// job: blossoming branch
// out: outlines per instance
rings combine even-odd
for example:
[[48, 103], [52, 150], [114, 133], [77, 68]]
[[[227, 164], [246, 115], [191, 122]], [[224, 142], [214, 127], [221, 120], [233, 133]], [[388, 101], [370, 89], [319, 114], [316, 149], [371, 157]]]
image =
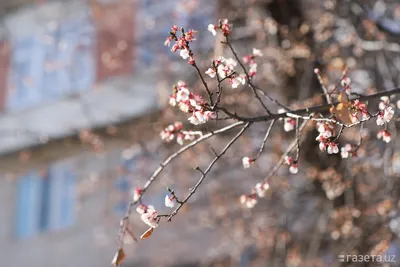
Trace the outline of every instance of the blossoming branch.
[[[183, 122], [176, 122], [166, 127], [160, 134], [161, 139], [166, 142], [175, 141], [182, 147], [166, 159], [141, 188], [133, 188], [132, 193], [132, 200], [129, 204], [125, 215], [120, 224], [119, 239], [120, 245], [112, 263], [116, 266], [122, 262], [125, 256], [123, 246], [131, 234], [128, 228], [132, 207], [136, 205], [136, 210], [142, 221], [150, 228], [140, 237], [144, 239], [149, 238], [161, 223], [170, 221], [197, 191], [215, 164], [247, 130], [256, 123], [271, 122], [265, 130], [265, 134], [257, 155], [242, 155], [243, 168], [248, 169], [257, 165], [257, 160], [265, 150], [267, 141], [275, 128], [281, 127], [286, 132], [293, 134], [293, 140], [279, 160], [262, 181], [257, 182], [249, 192], [237, 197], [239, 202], [247, 208], [253, 208], [270, 188], [269, 179], [285, 164], [291, 174], [296, 174], [301, 170], [300, 153], [303, 130], [307, 124], [312, 124], [319, 134], [314, 137], [321, 152], [330, 155], [338, 154], [344, 159], [357, 157], [357, 151], [362, 142], [361, 130], [366, 122], [375, 121], [378, 128], [377, 138], [387, 143], [391, 141], [391, 134], [388, 126], [399, 113], [400, 101], [395, 105], [395, 95], [400, 94], [400, 88], [364, 96], [353, 93], [347, 67], [343, 72], [340, 83], [330, 92], [324, 84], [319, 68], [315, 70], [326, 104], [293, 110], [270, 96], [267, 92], [256, 85], [258, 61], [262, 59], [264, 53], [262, 49], [252, 48], [248, 55], [239, 56], [229, 38], [234, 27], [225, 19], [209, 25], [207, 30], [214, 36], [222, 33], [224, 40], [222, 42], [234, 57], [228, 58], [222, 55], [212, 60], [205, 70], [196, 65], [195, 54], [190, 45], [196, 41], [197, 31], [192, 29], [185, 31], [184, 27], [173, 26], [163, 45], [171, 47], [171, 52], [179, 54], [196, 72], [203, 85], [203, 91], [195, 92], [185, 81], [179, 81], [173, 86], [169, 101], [169, 105], [178, 109], [187, 115], [188, 124]], [[214, 158], [205, 170], [196, 166], [195, 171], [199, 172], [199, 178], [184, 197], [177, 196], [173, 189], [168, 189], [164, 201], [167, 212], [162, 214], [150, 203], [143, 203], [142, 197], [156, 180], [165, 167], [187, 150], [212, 137], [241, 127], [236, 134], [224, 147], [220, 152], [214, 150]], [[250, 117], [237, 114], [220, 103], [224, 95], [222, 88], [227, 85], [233, 90], [240, 87], [247, 88], [261, 106], [265, 114]], [[347, 143], [341, 146], [339, 140], [345, 130], [354, 127], [360, 127], [360, 135], [358, 143]], [[211, 121], [219, 121], [222, 116], [231, 123], [214, 131], [204, 132], [196, 129], [197, 125], [209, 123]], [[381, 100], [377, 106], [372, 106], [368, 102], [375, 99]]]

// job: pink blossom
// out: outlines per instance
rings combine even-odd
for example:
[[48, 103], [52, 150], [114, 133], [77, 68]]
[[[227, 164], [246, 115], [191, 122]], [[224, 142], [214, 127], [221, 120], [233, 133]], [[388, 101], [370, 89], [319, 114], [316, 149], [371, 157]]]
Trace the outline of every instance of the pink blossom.
[[183, 135], [185, 134], [179, 133], [177, 136], [177, 142], [179, 145], [183, 145], [183, 141], [185, 136]]
[[286, 164], [290, 166], [289, 169], [290, 173], [295, 174], [298, 172], [297, 162], [295, 161], [294, 160], [291, 156], [286, 156], [284, 162]]
[[180, 80], [177, 82], [177, 86], [180, 87], [178, 88], [185, 87], [186, 89], [187, 85], [184, 81]]
[[247, 64], [253, 62], [252, 59], [254, 58], [250, 55], [248, 55], [244, 57], [243, 56], [242, 60], [244, 64]]
[[189, 97], [190, 93], [188, 89], [183, 87], [181, 87], [178, 91], [176, 95], [176, 101], [179, 102], [185, 101], [189, 100]]
[[177, 102], [176, 101], [175, 95], [171, 95], [169, 99], [169, 105], [174, 106], [176, 106]]
[[341, 85], [344, 87], [349, 86], [351, 82], [351, 79], [347, 77], [344, 77], [341, 81]]
[[195, 63], [195, 59], [191, 56], [190, 55], [188, 62], [189, 65], [194, 65]]
[[226, 60], [223, 56], [219, 56], [217, 59], [216, 61], [215, 59], [215, 63], [217, 66], [225, 62]]
[[154, 206], [150, 205], [146, 205], [148, 206], [141, 204], [139, 204], [136, 209], [137, 213], [139, 213], [141, 215], [147, 212], [148, 209], [153, 210], [154, 210]]
[[153, 228], [155, 228], [158, 226], [157, 217], [158, 214], [156, 210], [151, 208], [148, 208], [146, 212], [143, 214], [141, 216], [142, 221], [144, 222], [148, 225]]
[[353, 123], [358, 122], [356, 121], [366, 120], [370, 117], [369, 116], [366, 104], [361, 102], [357, 99], [353, 101], [353, 107], [355, 110], [355, 112], [351, 114], [351, 119]]
[[384, 142], [389, 143], [391, 140], [391, 135], [389, 131], [387, 130], [380, 130], [377, 135], [377, 136], [378, 139], [382, 139]]
[[232, 25], [230, 24], [228, 24], [228, 20], [226, 19], [224, 19], [221, 23], [221, 29], [225, 36], [227, 36], [231, 33], [232, 27]]
[[183, 49], [180, 51], [180, 55], [183, 59], [187, 59], [190, 55], [189, 50], [188, 51], [185, 47], [185, 49]]
[[380, 110], [384, 110], [389, 104], [389, 102], [390, 98], [387, 96], [383, 96], [379, 99], [381, 99], [381, 102], [379, 104], [379, 108]]
[[210, 24], [208, 26], [208, 31], [210, 31], [214, 36], [218, 33], [216, 32], [217, 26], [216, 25]]
[[141, 214], [140, 215], [145, 213], [147, 209], [147, 207], [145, 205], [141, 204], [139, 205], [138, 205], [136, 209], [137, 213]]
[[352, 145], [350, 144], [346, 144], [345, 146], [341, 147], [341, 157], [344, 158], [348, 158], [350, 154], [349, 152], [352, 150]]
[[294, 160], [293, 159], [291, 156], [285, 156], [284, 162], [286, 163], [284, 164], [291, 165], [292, 164]]
[[253, 47], [252, 55], [255, 57], [259, 56], [257, 57], [262, 57], [263, 55], [262, 51], [258, 49], [254, 48]]
[[190, 108], [189, 101], [185, 101], [187, 102], [179, 102], [178, 107], [179, 105], [180, 110], [186, 113], [189, 112]]
[[139, 200], [143, 192], [143, 189], [137, 187], [137, 189], [136, 187], [133, 191], [133, 201], [136, 202]]
[[216, 76], [216, 72], [214, 68], [210, 68], [204, 73], [210, 76], [212, 78], [214, 78]]
[[198, 120], [196, 116], [192, 115], [192, 116], [188, 118], [189, 122], [192, 124], [196, 125], [201, 124], [199, 120]]
[[166, 42], [165, 40], [164, 45], [169, 47], [171, 43], [171, 42], [173, 39], [172, 35], [171, 37], [170, 35], [167, 39], [166, 37]]
[[181, 122], [175, 122], [175, 123], [170, 125], [163, 130], [160, 134], [161, 139], [167, 142], [169, 142], [173, 140], [175, 136], [176, 133], [177, 135], [177, 142], [182, 145], [183, 141], [183, 134], [179, 132], [182, 130], [183, 126]]
[[222, 64], [219, 64], [217, 68], [217, 72], [220, 78], [223, 79], [227, 77], [231, 72], [231, 69], [229, 67]]
[[384, 111], [384, 118], [386, 122], [390, 122], [394, 115], [394, 111], [392, 107], [390, 106], [388, 106]]
[[176, 43], [180, 49], [187, 49], [186, 44], [186, 40], [182, 37], [180, 37]]
[[381, 113], [377, 116], [376, 122], [378, 126], [379, 125], [380, 126], [385, 124], [385, 121], [383, 112], [379, 112]]
[[216, 112], [210, 111], [205, 111], [204, 114], [205, 119], [207, 120], [211, 119], [215, 119], [217, 116]]
[[192, 123], [192, 124], [197, 125], [205, 123], [207, 120], [207, 119], [202, 111], [195, 111], [192, 116], [187, 119]]
[[172, 141], [174, 138], [174, 134], [169, 131], [167, 131], [163, 130], [160, 134], [161, 139], [167, 142]]
[[248, 157], [243, 157], [242, 160], [242, 164], [245, 169], [249, 168], [250, 166], [254, 161], [255, 160], [253, 160]]
[[336, 143], [335, 142], [331, 142], [328, 144], [327, 153], [330, 154], [337, 154], [339, 151], [339, 149]]
[[297, 174], [298, 172], [298, 170], [297, 163], [292, 163], [289, 168], [289, 172], [293, 174]]
[[250, 63], [249, 76], [251, 77], [255, 76], [257, 71], [257, 65], [256, 63], [252, 63], [251, 65]]
[[293, 118], [285, 118], [284, 121], [284, 130], [287, 132], [294, 130], [296, 125], [296, 120]]
[[242, 195], [240, 198], [240, 200], [241, 204], [245, 205], [248, 208], [252, 208], [257, 204], [257, 200], [255, 196]]
[[383, 110], [380, 111], [377, 117], [376, 121], [377, 125], [384, 125], [386, 123], [390, 122], [394, 115], [394, 111], [392, 107], [388, 106]]
[[332, 131], [328, 130], [327, 130], [323, 132], [319, 132], [321, 133], [316, 137], [316, 141], [322, 142], [327, 139], [333, 136], [333, 135]]
[[190, 141], [194, 140], [196, 135], [202, 136], [202, 132], [198, 131], [197, 132], [191, 131], [185, 131], [181, 132], [184, 134], [184, 140], [190, 140]]
[[269, 188], [269, 184], [267, 183], [257, 183], [255, 187], [256, 192], [258, 196], [258, 197], [262, 198], [266, 196], [265, 195], [266, 192]]
[[176, 34], [176, 33], [179, 29], [180, 28], [176, 25], [173, 25], [171, 29], [172, 33], [175, 34]]
[[165, 197], [165, 206], [171, 208], [173, 208], [175, 205], [174, 197], [172, 195], [171, 197], [167, 195]]
[[[332, 123], [318, 122], [317, 123], [317, 129], [319, 133], [325, 133], [325, 136], [329, 137], [332, 136], [332, 130], [334, 129], [334, 125]], [[329, 131], [330, 133], [330, 134], [328, 133]]]
[[172, 52], [176, 52], [179, 48], [179, 47], [178, 43], [176, 43], [172, 46], [171, 50]]
[[195, 40], [197, 39], [194, 39], [194, 35], [197, 34], [197, 31], [190, 29], [185, 33], [185, 40], [189, 42], [191, 42]]
[[237, 64], [237, 61], [232, 58], [229, 58], [225, 60], [224, 64], [231, 70], [233, 70], [235, 66], [236, 68]]
[[232, 88], [236, 88], [241, 84], [243, 84], [244, 80], [239, 76], [235, 76], [237, 77], [230, 78], [230, 82], [232, 86]]
[[325, 142], [321, 142], [320, 141], [319, 148], [321, 152], [325, 152], [326, 150], [327, 144]]

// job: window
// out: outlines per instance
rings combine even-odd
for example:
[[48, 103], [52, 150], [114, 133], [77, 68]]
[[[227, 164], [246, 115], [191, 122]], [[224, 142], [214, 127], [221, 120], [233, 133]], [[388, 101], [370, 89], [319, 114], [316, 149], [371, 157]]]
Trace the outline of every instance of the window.
[[7, 94], [6, 109], [9, 111], [21, 110], [37, 106], [46, 102], [50, 102], [72, 94], [78, 91], [82, 91], [91, 89], [96, 76], [94, 51], [95, 35], [94, 28], [87, 12], [81, 12], [75, 16], [58, 21], [57, 26], [52, 29], [46, 29], [43, 27], [39, 30], [28, 35], [15, 37], [12, 41], [12, 46], [10, 58], [10, 70], [9, 81], [10, 85]]
[[17, 218], [16, 231], [19, 238], [31, 237], [43, 232], [53, 231], [63, 229], [72, 226], [75, 221], [76, 181], [76, 177], [68, 164], [62, 163], [58, 163], [51, 166], [46, 175], [39, 175], [38, 173], [32, 172], [20, 178], [17, 187]]

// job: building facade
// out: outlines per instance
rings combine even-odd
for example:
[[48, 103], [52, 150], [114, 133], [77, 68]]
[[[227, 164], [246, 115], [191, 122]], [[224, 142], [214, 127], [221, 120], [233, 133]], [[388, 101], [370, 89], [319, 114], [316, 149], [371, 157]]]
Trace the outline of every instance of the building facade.
[[[141, 121], [158, 112], [162, 106], [158, 96], [167, 90], [164, 85], [173, 82], [181, 65], [178, 55], [168, 53], [168, 48], [163, 46], [165, 35], [172, 24], [185, 25], [200, 29], [206, 29], [209, 22], [215, 19], [215, 8], [211, 1], [156, 1], [145, 0], [137, 1], [75, 1], [34, 1], [2, 17], [0, 36], [0, 161], [1, 168], [0, 191], [1, 206], [0, 235], [0, 252], [5, 256], [2, 261], [5, 266], [30, 267], [56, 266], [63, 267], [109, 266], [116, 245], [115, 241], [119, 218], [130, 198], [130, 190], [137, 175], [151, 166], [154, 158], [128, 138], [124, 138], [124, 131], [132, 131], [140, 138]], [[92, 147], [101, 142], [96, 134], [86, 130], [94, 128], [104, 132], [111, 140], [101, 152]], [[168, 67], [160, 66], [160, 60], [168, 60], [172, 62]], [[207, 49], [205, 45], [198, 45], [198, 50]], [[156, 158], [164, 156], [160, 152]]]

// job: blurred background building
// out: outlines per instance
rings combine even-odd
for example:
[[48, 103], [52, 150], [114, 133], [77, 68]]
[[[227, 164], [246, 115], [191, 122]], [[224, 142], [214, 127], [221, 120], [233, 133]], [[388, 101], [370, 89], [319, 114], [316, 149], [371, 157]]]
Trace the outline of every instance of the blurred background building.
[[[174, 78], [182, 66], [177, 62], [178, 56], [170, 53], [163, 43], [172, 24], [187, 25], [197, 29], [206, 29], [209, 22], [215, 18], [215, 4], [211, 1], [180, 1], [122, 0], [64, 1], [0, 1], [0, 150], [3, 179], [0, 180], [1, 219], [0, 226], [0, 254], [5, 256], [1, 265], [22, 267], [65, 266], [109, 266], [116, 244], [118, 221], [130, 198], [131, 178], [125, 175], [124, 168], [146, 169], [152, 165], [141, 148], [126, 136], [143, 134], [140, 121], [148, 121], [152, 114], [156, 114], [164, 103], [159, 101], [160, 95], [165, 97]], [[106, 145], [101, 138], [87, 129], [96, 129], [105, 133], [109, 140]], [[208, 49], [204, 44], [197, 49]], [[146, 139], [156, 138], [157, 134]]]

